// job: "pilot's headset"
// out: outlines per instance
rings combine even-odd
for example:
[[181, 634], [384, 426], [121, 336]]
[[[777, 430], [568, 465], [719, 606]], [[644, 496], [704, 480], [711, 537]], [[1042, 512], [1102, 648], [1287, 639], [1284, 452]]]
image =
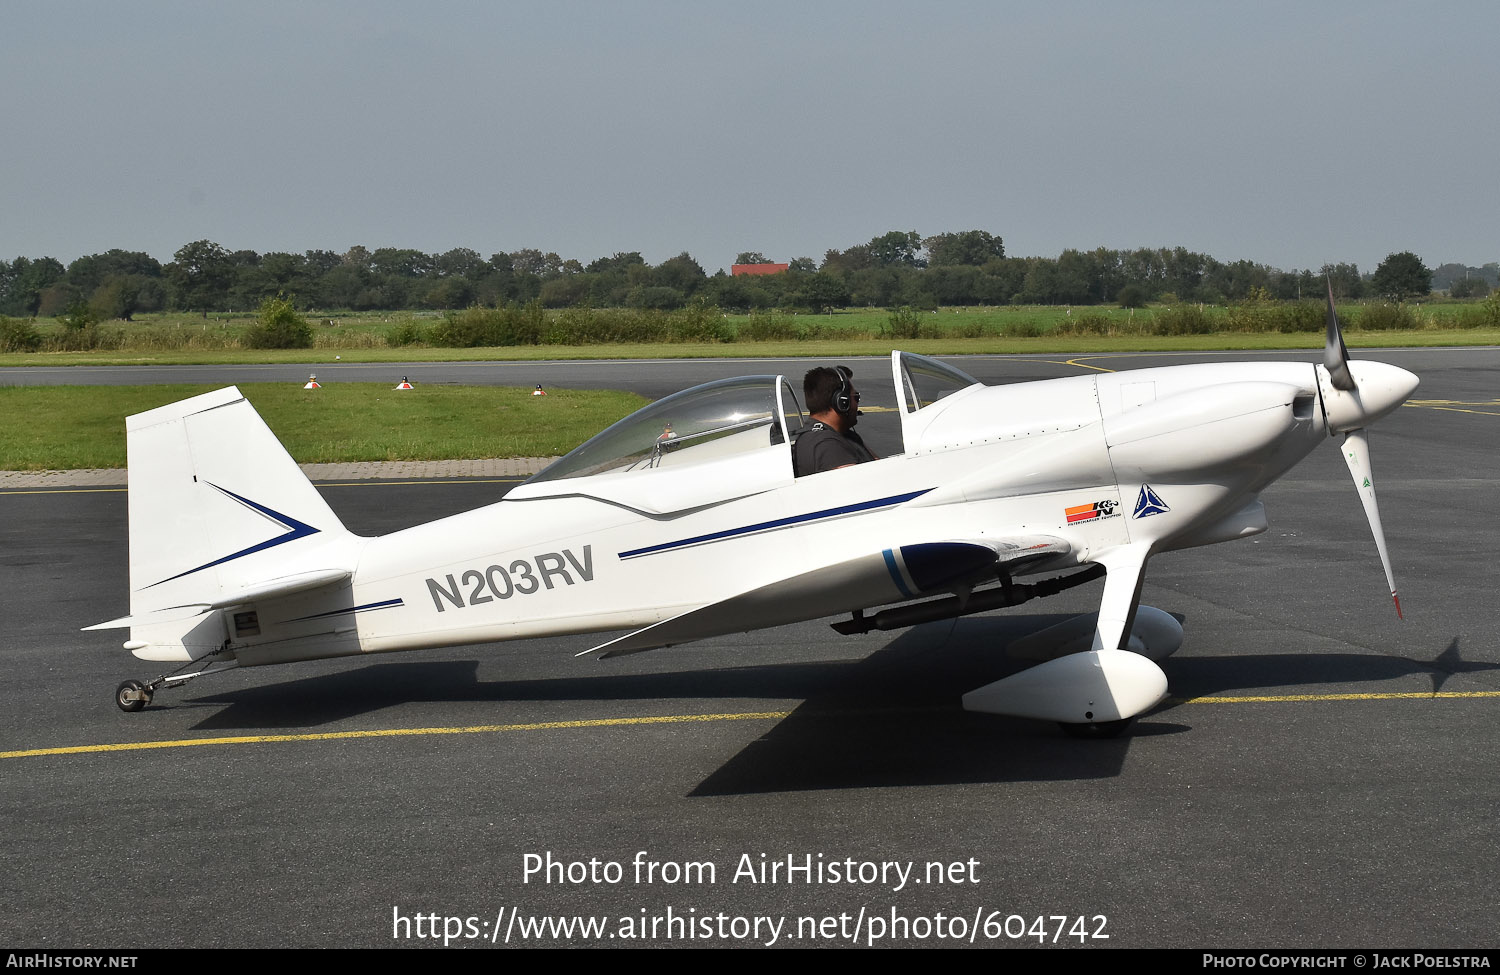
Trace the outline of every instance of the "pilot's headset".
[[839, 377], [839, 385], [832, 398], [832, 405], [835, 412], [844, 417], [853, 417], [859, 412], [851, 394], [850, 381], [852, 377], [852, 368], [840, 365], [834, 368]]

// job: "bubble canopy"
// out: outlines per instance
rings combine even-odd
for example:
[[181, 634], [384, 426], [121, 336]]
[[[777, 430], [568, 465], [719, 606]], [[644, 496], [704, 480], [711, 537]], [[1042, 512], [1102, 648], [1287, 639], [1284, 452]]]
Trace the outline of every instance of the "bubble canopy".
[[696, 463], [788, 442], [788, 432], [802, 426], [802, 412], [789, 384], [782, 376], [760, 375], [711, 382], [668, 396], [618, 421], [535, 475], [528, 484], [614, 472], [623, 472]]

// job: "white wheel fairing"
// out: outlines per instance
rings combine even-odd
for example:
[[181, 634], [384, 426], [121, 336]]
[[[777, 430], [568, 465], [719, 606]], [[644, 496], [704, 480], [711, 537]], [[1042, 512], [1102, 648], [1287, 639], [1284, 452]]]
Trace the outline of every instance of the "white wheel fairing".
[[1101, 723], [1134, 717], [1157, 705], [1167, 694], [1167, 678], [1160, 668], [1146, 657], [1128, 651], [1107, 649], [1074, 654], [1050, 661], [964, 694], [963, 705], [966, 710], [1067, 723]]

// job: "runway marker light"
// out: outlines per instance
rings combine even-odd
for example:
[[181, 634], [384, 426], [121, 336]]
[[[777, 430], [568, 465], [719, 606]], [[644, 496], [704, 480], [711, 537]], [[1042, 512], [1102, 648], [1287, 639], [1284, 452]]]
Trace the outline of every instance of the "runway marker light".
[[303, 389], [317, 389], [321, 387], [316, 378], [315, 374], [309, 376], [308, 382], [304, 385]]
[[407, 377], [404, 375], [401, 381], [395, 388], [397, 390], [407, 390], [414, 389], [414, 387], [409, 381]]
[[546, 396], [547, 394], [541, 384], [537, 384], [531, 395], [536, 396]]

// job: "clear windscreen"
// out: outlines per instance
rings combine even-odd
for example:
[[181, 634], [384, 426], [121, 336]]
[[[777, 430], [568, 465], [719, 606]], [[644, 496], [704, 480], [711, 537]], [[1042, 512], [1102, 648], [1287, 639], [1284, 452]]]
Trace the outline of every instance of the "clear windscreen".
[[978, 380], [958, 369], [932, 358], [910, 353], [900, 353], [900, 370], [903, 402], [906, 412], [914, 412], [960, 390], [979, 384]]

